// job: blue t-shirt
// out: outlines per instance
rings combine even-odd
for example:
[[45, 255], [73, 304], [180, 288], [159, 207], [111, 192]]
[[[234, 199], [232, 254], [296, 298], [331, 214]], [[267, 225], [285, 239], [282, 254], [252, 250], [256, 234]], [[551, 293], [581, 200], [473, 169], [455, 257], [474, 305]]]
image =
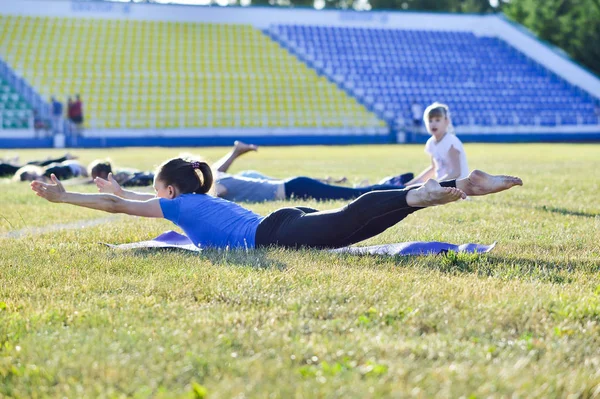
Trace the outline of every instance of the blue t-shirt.
[[258, 225], [263, 218], [257, 214], [238, 205], [223, 199], [203, 194], [184, 194], [172, 200], [161, 198], [160, 204], [164, 217], [180, 227], [196, 246], [202, 247], [231, 248], [255, 248], [255, 236]]

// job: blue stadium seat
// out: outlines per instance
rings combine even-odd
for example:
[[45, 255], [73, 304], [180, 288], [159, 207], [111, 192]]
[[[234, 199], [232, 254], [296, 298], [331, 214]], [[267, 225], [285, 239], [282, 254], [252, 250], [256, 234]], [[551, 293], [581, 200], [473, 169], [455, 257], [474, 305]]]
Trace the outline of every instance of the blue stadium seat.
[[570, 84], [499, 39], [490, 37], [478, 37], [468, 32], [402, 30], [292, 25], [272, 25], [267, 32], [283, 45], [297, 50], [299, 54], [310, 55], [310, 62], [318, 66], [319, 71], [338, 83], [369, 107], [382, 106], [385, 111], [383, 118], [387, 121], [403, 120], [408, 123], [412, 120], [410, 106], [413, 100], [425, 105], [434, 101], [442, 101], [450, 104], [456, 125], [468, 124], [472, 121], [477, 125], [514, 125], [516, 120], [523, 125], [555, 126], [559, 121], [561, 125], [598, 123], [594, 114], [593, 97]]

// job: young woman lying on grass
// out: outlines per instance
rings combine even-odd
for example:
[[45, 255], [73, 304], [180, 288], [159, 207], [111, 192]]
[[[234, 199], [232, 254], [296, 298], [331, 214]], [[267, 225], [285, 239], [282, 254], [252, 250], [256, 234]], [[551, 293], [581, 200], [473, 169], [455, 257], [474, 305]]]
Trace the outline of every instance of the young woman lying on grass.
[[275, 246], [289, 248], [335, 248], [348, 246], [379, 234], [414, 212], [426, 207], [445, 204], [465, 198], [469, 195], [484, 195], [499, 192], [523, 183], [520, 178], [509, 176], [495, 176], [479, 171], [474, 171], [465, 179], [447, 181], [440, 183], [430, 179], [423, 185], [410, 188], [366, 193], [342, 208], [325, 211], [302, 207], [283, 208], [263, 217], [237, 204], [208, 194], [213, 184], [213, 178], [210, 167], [207, 163], [176, 158], [165, 162], [157, 170], [154, 185], [156, 195], [127, 192], [127, 199], [110, 194], [87, 194], [67, 192], [55, 175], [51, 176], [52, 184], [36, 181], [31, 183], [32, 190], [39, 196], [53, 202], [71, 204], [113, 213], [122, 213], [138, 216], [168, 219], [180, 227], [196, 246], [223, 248], [250, 248]]

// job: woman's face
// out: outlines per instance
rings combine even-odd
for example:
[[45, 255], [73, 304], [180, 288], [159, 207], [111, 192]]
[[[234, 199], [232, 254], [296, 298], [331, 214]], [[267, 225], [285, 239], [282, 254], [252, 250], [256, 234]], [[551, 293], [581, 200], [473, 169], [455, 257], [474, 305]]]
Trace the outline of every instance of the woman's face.
[[156, 197], [160, 198], [171, 199], [175, 198], [177, 195], [176, 196], [176, 191], [174, 187], [170, 185], [168, 186], [162, 181], [155, 178], [154, 185], [153, 185], [156, 192]]

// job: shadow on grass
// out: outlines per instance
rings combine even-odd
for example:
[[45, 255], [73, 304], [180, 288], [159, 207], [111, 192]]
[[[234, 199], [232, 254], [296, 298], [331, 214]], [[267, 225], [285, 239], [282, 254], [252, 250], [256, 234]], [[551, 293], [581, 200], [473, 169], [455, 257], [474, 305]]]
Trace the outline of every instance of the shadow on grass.
[[[526, 204], [512, 204], [509, 206], [518, 208], [529, 209], [533, 209], [537, 211], [551, 213], [566, 216], [572, 216], [588, 218], [593, 218], [600, 217], [600, 213], [581, 211], [572, 210], [567, 208], [557, 207], [545, 205], [540, 205], [534, 206]], [[508, 205], [500, 202], [495, 201], [491, 201], [488, 203], [496, 205], [504, 206]]]
[[234, 265], [246, 267], [250, 267], [260, 269], [274, 269], [283, 270], [287, 268], [287, 264], [275, 258], [266, 250], [256, 249], [248, 251], [242, 250], [231, 250], [227, 251], [210, 249], [212, 250], [204, 250], [202, 256], [204, 257], [212, 263], [218, 265]]
[[513, 257], [505, 257], [488, 254], [483, 255], [465, 254], [470, 256], [465, 257], [460, 254], [453, 254], [453, 256], [445, 256], [439, 267], [442, 272], [472, 273], [481, 276], [505, 279], [517, 279], [530, 280], [560, 284], [568, 284], [573, 282], [573, 272], [596, 273], [600, 270], [600, 264], [587, 261], [551, 261], [536, 259]]
[[201, 252], [192, 252], [187, 250], [175, 248], [137, 248], [126, 251], [137, 257], [149, 257], [158, 254], [177, 254], [186, 256], [190, 258], [197, 258], [204, 259], [215, 265], [224, 266], [228, 266], [232, 265], [242, 267], [248, 267], [258, 269], [274, 269], [283, 270], [287, 268], [286, 264], [276, 259], [269, 255], [268, 251], [260, 250], [253, 250], [249, 251], [241, 250], [227, 250], [205, 249]]
[[576, 216], [580, 217], [593, 218], [600, 217], [600, 213], [595, 213], [579, 211], [575, 211], [564, 208], [552, 207], [547, 206], [539, 206], [533, 207], [537, 210], [569, 216]]
[[[513, 257], [504, 257], [491, 254], [463, 253], [449, 252], [440, 255], [422, 256], [397, 256], [391, 257], [377, 256], [377, 261], [383, 263], [392, 262], [395, 266], [406, 268], [436, 270], [442, 273], [455, 275], [466, 274], [473, 274], [483, 277], [490, 277], [502, 279], [513, 279], [537, 281], [560, 284], [567, 284], [573, 282], [573, 272], [596, 273], [600, 272], [600, 262], [584, 261], [551, 261]], [[371, 255], [346, 255], [348, 260], [357, 256], [373, 256]]]

